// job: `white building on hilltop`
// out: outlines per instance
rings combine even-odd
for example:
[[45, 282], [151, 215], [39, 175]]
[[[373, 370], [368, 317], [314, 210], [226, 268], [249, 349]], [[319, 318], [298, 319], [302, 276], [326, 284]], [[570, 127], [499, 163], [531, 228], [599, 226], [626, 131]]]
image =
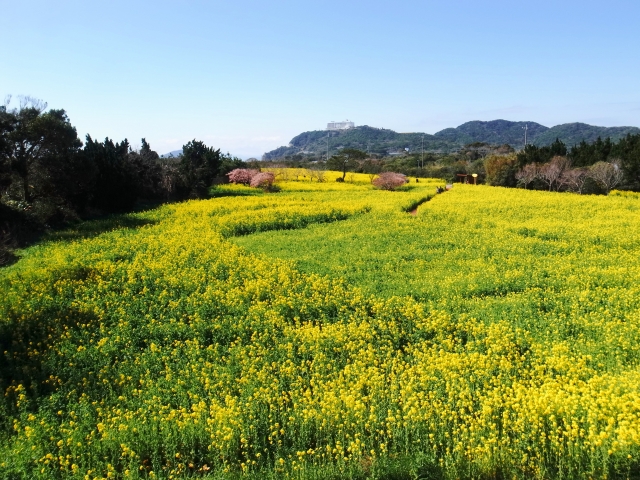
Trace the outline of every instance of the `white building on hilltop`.
[[352, 128], [355, 128], [354, 122], [347, 120], [343, 122], [335, 122], [333, 121], [327, 124], [327, 130], [344, 130]]

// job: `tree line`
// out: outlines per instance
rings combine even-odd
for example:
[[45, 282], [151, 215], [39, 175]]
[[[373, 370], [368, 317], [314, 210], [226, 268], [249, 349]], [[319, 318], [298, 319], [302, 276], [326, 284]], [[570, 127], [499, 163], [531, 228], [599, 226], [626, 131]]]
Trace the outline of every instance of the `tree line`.
[[46, 103], [29, 97], [21, 97], [18, 108], [8, 108], [12, 98], [8, 97], [0, 108], [0, 264], [9, 248], [17, 246], [33, 233], [81, 219], [109, 213], [132, 211], [141, 201], [160, 202], [206, 197], [214, 180], [235, 168], [246, 166], [243, 161], [194, 139], [183, 146], [183, 155], [176, 158], [160, 158], [143, 137], [140, 149], [133, 149], [127, 139], [117, 142], [107, 138], [103, 141], [94, 140], [89, 134], [82, 143], [64, 110], [48, 109]]
[[456, 182], [460, 175], [477, 174], [477, 182], [498, 186], [516, 187], [520, 186], [535, 189], [566, 190], [595, 194], [607, 193], [612, 188], [640, 191], [640, 134], [630, 134], [614, 143], [610, 138], [598, 139], [591, 143], [584, 141], [570, 148], [558, 139], [550, 145], [540, 147], [530, 144], [518, 152], [508, 145], [492, 145], [482, 142], [478, 142], [466, 145], [457, 152], [444, 153], [430, 152], [414, 152], [381, 159], [379, 155], [361, 152], [354, 156], [355, 149], [342, 149], [326, 161], [320, 158], [297, 156], [277, 161], [261, 162], [268, 167], [285, 166], [294, 168], [333, 169], [343, 172], [343, 180], [348, 171], [375, 175], [387, 171], [399, 172], [409, 176], [441, 178], [448, 182]]
[[600, 137], [593, 143], [582, 142], [569, 149], [562, 141], [558, 140], [548, 146], [538, 147], [534, 145], [528, 145], [521, 151], [512, 155], [488, 157], [485, 161], [487, 184], [512, 187], [521, 186], [525, 188], [542, 189], [558, 191], [568, 190], [580, 193], [607, 193], [614, 188], [636, 191], [640, 190], [640, 134], [629, 134], [617, 142], [613, 142], [608, 138], [603, 141]]

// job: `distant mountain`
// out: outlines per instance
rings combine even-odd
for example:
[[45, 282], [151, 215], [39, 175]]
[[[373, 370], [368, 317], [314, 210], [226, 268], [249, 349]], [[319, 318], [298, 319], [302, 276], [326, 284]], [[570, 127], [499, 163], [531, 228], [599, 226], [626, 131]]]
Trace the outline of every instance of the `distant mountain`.
[[524, 145], [525, 126], [527, 130], [527, 142], [540, 146], [549, 145], [558, 138], [570, 147], [583, 141], [592, 142], [599, 138], [611, 137], [612, 141], [616, 141], [628, 134], [640, 134], [640, 127], [601, 127], [580, 123], [573, 123], [561, 125], [550, 128], [535, 122], [517, 122], [502, 120], [492, 121], [469, 121], [455, 128], [447, 128], [432, 135], [424, 133], [399, 133], [392, 130], [361, 126], [347, 130], [331, 131], [324, 130], [303, 132], [292, 139], [289, 145], [280, 147], [263, 155], [263, 160], [270, 160], [297, 155], [312, 155], [322, 158], [327, 155], [327, 148], [330, 156], [343, 148], [354, 148], [385, 156], [399, 153], [420, 151], [445, 153], [459, 151], [463, 146], [474, 143], [486, 143], [494, 145], [502, 145], [507, 144], [516, 149], [522, 149]]
[[604, 127], [594, 126], [582, 123], [572, 123], [560, 125], [549, 128], [535, 122], [514, 122], [503, 120], [485, 121], [473, 121], [463, 124], [456, 128], [449, 128], [436, 133], [435, 137], [462, 145], [477, 142], [484, 142], [492, 144], [508, 144], [515, 148], [522, 148], [524, 144], [524, 130], [527, 126], [527, 143], [532, 143], [538, 146], [550, 145], [558, 138], [570, 148], [584, 140], [589, 143], [596, 141], [598, 137], [604, 139], [608, 137], [615, 142], [628, 134], [635, 134], [640, 133], [640, 128], [634, 127]]
[[182, 149], [178, 149], [180, 150], [175, 150], [165, 154], [159, 156], [162, 158], [169, 158], [170, 156], [175, 157], [183, 156], [182, 155], [183, 152]]
[[335, 154], [340, 148], [356, 148], [367, 152], [385, 155], [408, 151], [421, 151], [424, 137], [424, 151], [447, 151], [456, 150], [461, 146], [448, 141], [437, 138], [433, 135], [420, 133], [400, 133], [386, 129], [375, 128], [367, 126], [360, 126], [348, 130], [328, 131], [324, 130], [304, 132], [293, 138], [288, 146], [280, 147], [263, 155], [263, 159], [267, 160], [302, 154], [312, 154], [325, 157], [328, 149], [330, 155]]
[[459, 145], [463, 145], [476, 142], [482, 142], [497, 145], [508, 144], [515, 148], [522, 148], [524, 145], [524, 140], [525, 128], [527, 128], [527, 134], [528, 140], [534, 138], [548, 130], [550, 128], [534, 122], [514, 122], [503, 120], [495, 120], [493, 121], [471, 121], [463, 124], [456, 128], [448, 128], [438, 132], [433, 136]]
[[603, 139], [610, 137], [613, 142], [616, 142], [628, 134], [636, 134], [640, 133], [640, 128], [634, 127], [603, 127], [593, 126], [582, 123], [569, 123], [555, 126], [546, 130], [533, 138], [532, 143], [538, 146], [548, 145], [558, 138], [562, 141], [569, 147], [579, 144], [583, 140], [588, 143], [596, 141], [598, 137]]

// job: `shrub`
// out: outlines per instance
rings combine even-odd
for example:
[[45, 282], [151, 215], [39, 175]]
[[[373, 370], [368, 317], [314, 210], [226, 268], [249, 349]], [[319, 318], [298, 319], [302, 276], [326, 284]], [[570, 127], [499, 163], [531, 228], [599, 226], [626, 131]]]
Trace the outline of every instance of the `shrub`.
[[489, 185], [496, 186], [501, 186], [514, 187], [518, 184], [515, 175], [517, 171], [517, 159], [515, 155], [492, 155], [485, 160], [486, 180]]
[[389, 190], [394, 190], [408, 182], [408, 181], [405, 175], [399, 173], [389, 172], [384, 172], [374, 179], [372, 183], [376, 187], [380, 189]]
[[237, 184], [250, 185], [252, 180], [256, 175], [260, 173], [258, 170], [237, 168], [227, 174], [230, 182]]
[[266, 191], [272, 190], [275, 179], [275, 175], [270, 172], [262, 172], [257, 174], [251, 179], [250, 186], [256, 188], [261, 188]]

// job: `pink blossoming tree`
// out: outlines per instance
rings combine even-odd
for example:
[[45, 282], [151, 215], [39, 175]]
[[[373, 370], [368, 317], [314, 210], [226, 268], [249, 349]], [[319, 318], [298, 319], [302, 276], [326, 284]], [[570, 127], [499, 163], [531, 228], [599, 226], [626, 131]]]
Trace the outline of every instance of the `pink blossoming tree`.
[[399, 187], [407, 183], [407, 179], [405, 175], [399, 173], [389, 172], [382, 173], [376, 178], [372, 182], [374, 186], [380, 189], [389, 190], [394, 190]]
[[250, 185], [252, 180], [256, 175], [260, 173], [258, 170], [250, 169], [235, 169], [227, 174], [231, 183], [247, 185]]
[[270, 172], [262, 172], [258, 173], [251, 179], [250, 186], [256, 188], [261, 188], [266, 191], [270, 191], [273, 187], [273, 184], [275, 180], [275, 175]]

